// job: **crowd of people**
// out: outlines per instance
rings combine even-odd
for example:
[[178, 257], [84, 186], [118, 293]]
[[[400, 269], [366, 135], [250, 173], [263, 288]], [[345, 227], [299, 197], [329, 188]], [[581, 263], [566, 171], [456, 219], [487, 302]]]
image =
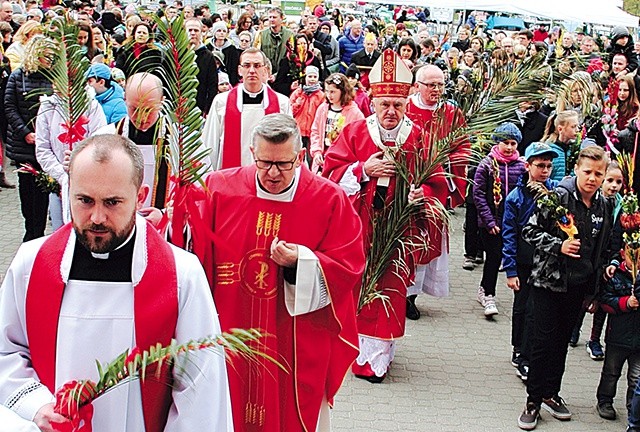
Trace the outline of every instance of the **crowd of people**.
[[[95, 357], [105, 362], [126, 349], [191, 340], [234, 328], [259, 328], [267, 334], [260, 360], [233, 359], [227, 368], [214, 353], [199, 355], [188, 370], [169, 369], [175, 386], [164, 390], [131, 383], [93, 405], [89, 419], [100, 430], [196, 430], [198, 424], [216, 424], [215, 430], [331, 430], [329, 408], [347, 372], [374, 384], [386, 380], [407, 319], [420, 320], [416, 299], [421, 294], [444, 296], [448, 294], [449, 246], [445, 212], [465, 206], [464, 271], [483, 270], [476, 296], [487, 319], [500, 313], [495, 292], [501, 270], [513, 292], [511, 362], [527, 388], [526, 407], [517, 420], [521, 430], [536, 429], [541, 409], [562, 421], [572, 417], [560, 393], [568, 346], [577, 346], [586, 312], [595, 314], [586, 350], [592, 359], [605, 361], [596, 394], [597, 414], [610, 421], [618, 416], [613, 403], [622, 367], [628, 362], [628, 431], [640, 431], [640, 318], [636, 294], [640, 252], [640, 214], [632, 189], [640, 180], [635, 166], [640, 125], [639, 45], [625, 27], [615, 27], [608, 36], [541, 26], [512, 33], [486, 32], [476, 12], [452, 35], [430, 33], [428, 8], [395, 7], [391, 24], [374, 17], [364, 21], [320, 5], [291, 18], [274, 6], [260, 13], [248, 2], [236, 18], [233, 10], [164, 3], [155, 11], [107, 0], [99, 10], [90, 1], [63, 5], [27, 0], [18, 19], [9, 1], [0, 4], [2, 120], [0, 126], [4, 154], [15, 164], [32, 166], [18, 172], [19, 199], [25, 223], [24, 243], [4, 280], [0, 300], [0, 418], [22, 431], [51, 430], [71, 420], [60, 414], [55, 391], [68, 381], [91, 377]], [[203, 193], [190, 196], [188, 227], [171, 222], [187, 209], [184, 199], [176, 203], [176, 175], [169, 143], [172, 126], [162, 112], [167, 83], [167, 40], [156, 24], [181, 19], [197, 66], [196, 104], [205, 123], [199, 133], [207, 156], [196, 163], [206, 167]], [[85, 77], [91, 104], [78, 125], [85, 140], [71, 149], [67, 142], [62, 98], [46, 73], [51, 69], [49, 22], [61, 13], [74, 17], [78, 44], [90, 64]], [[562, 77], [561, 83], [517, 96], [518, 106], [488, 130], [473, 131], [467, 102], [497, 83], [496, 77], [511, 73], [543, 74], [552, 69]], [[34, 172], [45, 173], [57, 187], [48, 189]], [[16, 188], [0, 170], [0, 188]], [[199, 261], [164, 239], [195, 253]], [[54, 234], [45, 238], [48, 220]], [[88, 348], [74, 356], [78, 344]]]

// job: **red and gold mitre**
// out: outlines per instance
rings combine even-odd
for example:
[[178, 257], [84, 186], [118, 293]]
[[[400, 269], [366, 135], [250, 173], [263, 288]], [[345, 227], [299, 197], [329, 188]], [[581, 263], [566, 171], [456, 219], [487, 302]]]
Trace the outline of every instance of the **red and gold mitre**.
[[369, 74], [369, 80], [371, 85], [372, 97], [408, 97], [412, 83], [412, 72], [406, 64], [392, 49], [386, 49], [377, 60]]

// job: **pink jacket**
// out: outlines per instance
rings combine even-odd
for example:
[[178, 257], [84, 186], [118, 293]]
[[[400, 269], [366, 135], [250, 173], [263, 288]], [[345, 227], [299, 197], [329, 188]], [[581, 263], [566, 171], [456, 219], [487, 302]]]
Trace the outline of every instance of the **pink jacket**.
[[[314, 157], [318, 153], [324, 154], [324, 145], [326, 130], [326, 124], [328, 115], [329, 105], [326, 101], [318, 109], [311, 129], [310, 142], [310, 149], [311, 157]], [[345, 125], [346, 125], [357, 120], [364, 119], [364, 115], [363, 114], [354, 102], [350, 102], [349, 104], [343, 107], [342, 114], [345, 118]]]
[[290, 101], [292, 110], [292, 114], [297, 123], [301, 133], [301, 136], [309, 137], [311, 132], [312, 124], [319, 106], [325, 101], [324, 92], [319, 90], [309, 95], [304, 93], [300, 85], [290, 96]]

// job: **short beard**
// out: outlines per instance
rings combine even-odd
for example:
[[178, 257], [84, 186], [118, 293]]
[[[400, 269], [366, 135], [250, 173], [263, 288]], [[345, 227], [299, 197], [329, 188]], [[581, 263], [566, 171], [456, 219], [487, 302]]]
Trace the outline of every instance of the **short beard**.
[[[93, 253], [100, 254], [108, 253], [113, 251], [122, 245], [127, 239], [131, 233], [135, 225], [135, 214], [124, 229], [118, 232], [103, 225], [90, 224], [86, 229], [81, 229], [74, 224], [73, 226], [79, 241], [86, 249]], [[90, 230], [106, 230], [107, 232], [103, 238], [91, 242], [86, 232]]]

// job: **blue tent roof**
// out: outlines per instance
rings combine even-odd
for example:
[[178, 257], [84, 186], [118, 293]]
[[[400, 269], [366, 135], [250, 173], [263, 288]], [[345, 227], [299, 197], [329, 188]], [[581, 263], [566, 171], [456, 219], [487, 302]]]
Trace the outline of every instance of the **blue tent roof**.
[[524, 22], [521, 18], [511, 17], [498, 16], [492, 15], [487, 20], [487, 29], [514, 30], [512, 31], [519, 30], [526, 28]]

